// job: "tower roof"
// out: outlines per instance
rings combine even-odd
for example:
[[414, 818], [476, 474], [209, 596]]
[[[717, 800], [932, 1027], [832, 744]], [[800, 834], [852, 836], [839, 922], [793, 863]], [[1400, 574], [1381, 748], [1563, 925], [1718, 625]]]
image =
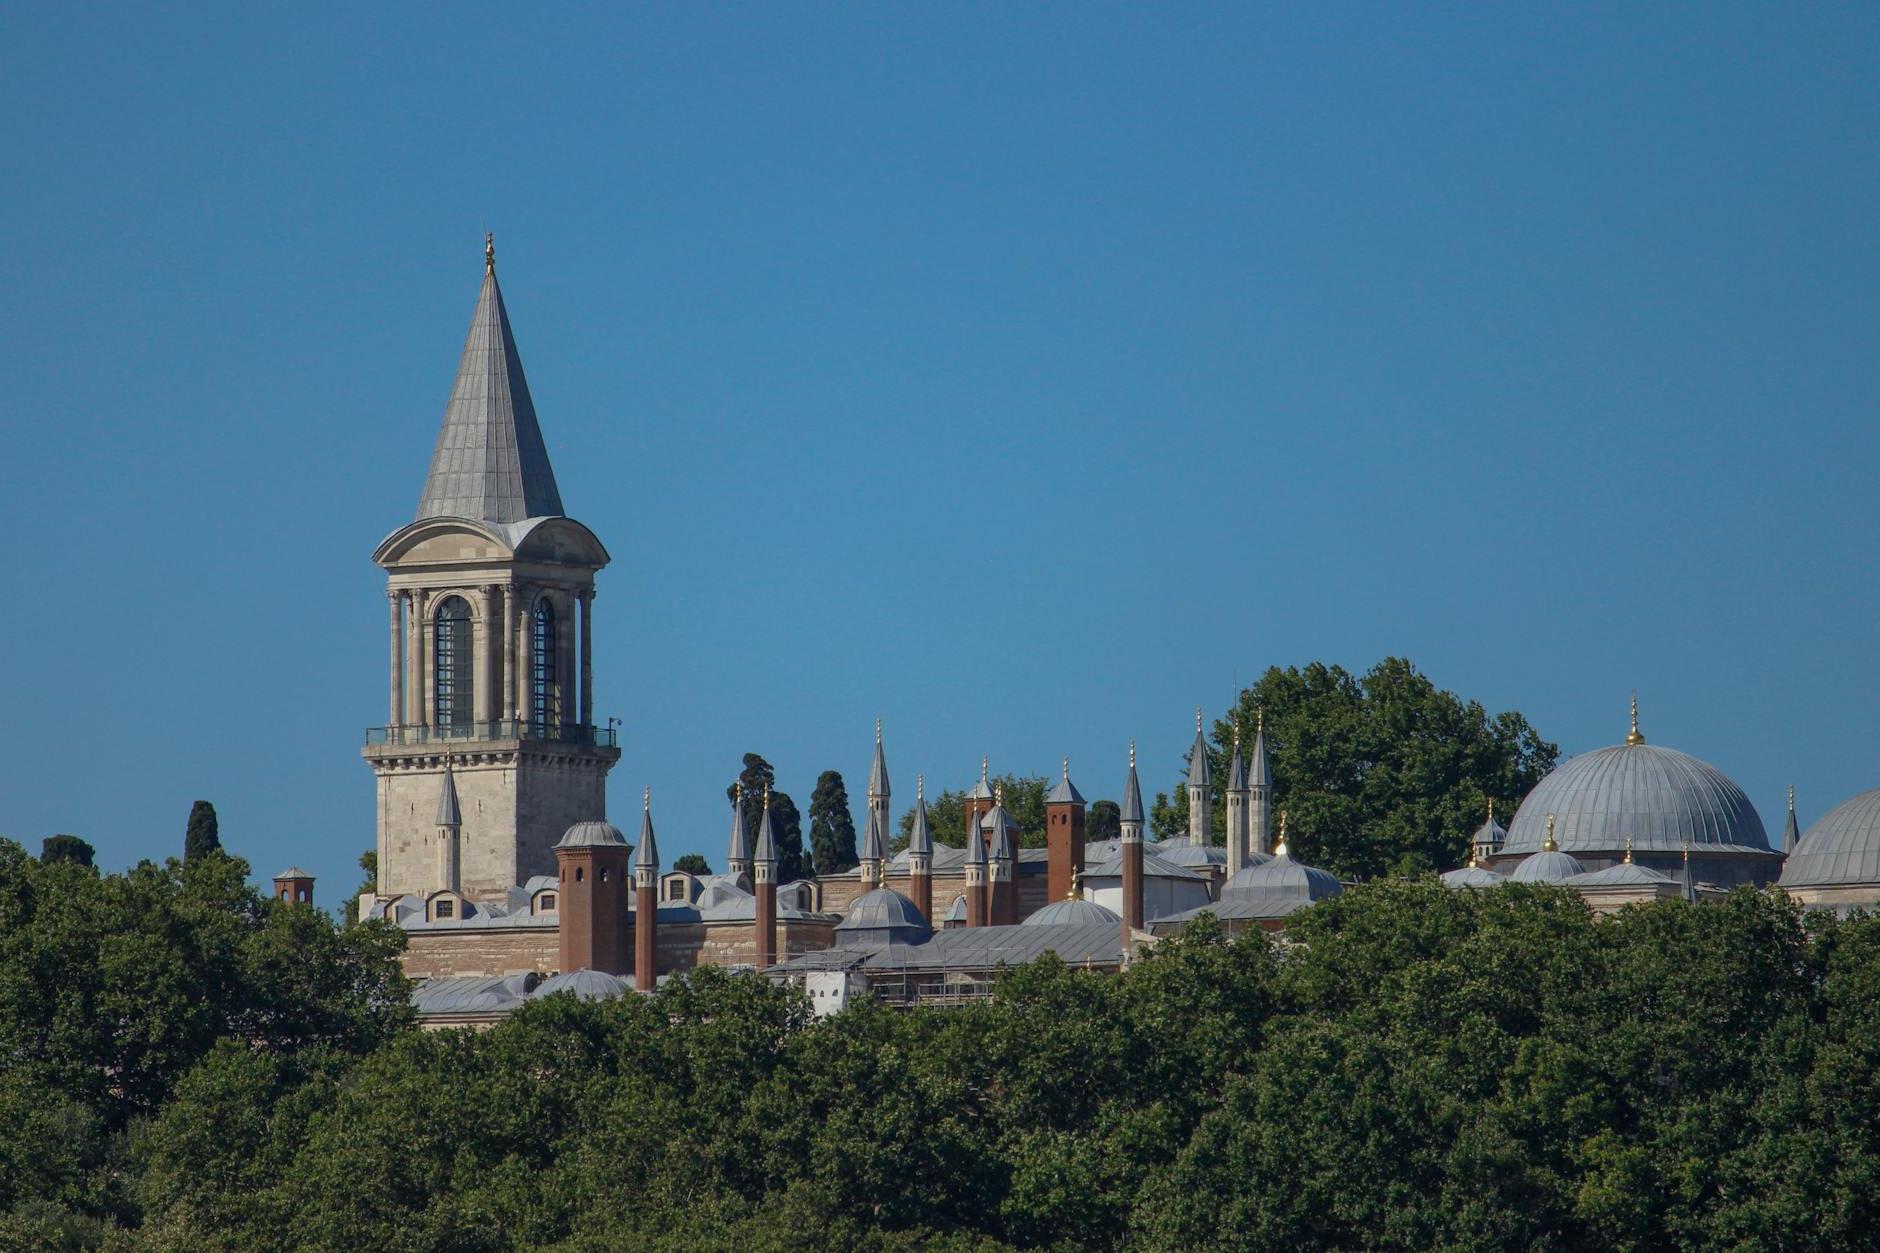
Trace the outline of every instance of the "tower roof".
[[880, 862], [886, 858], [886, 834], [881, 828], [881, 816], [879, 810], [871, 806], [869, 810], [859, 854], [860, 860]]
[[779, 859], [771, 818], [771, 810], [768, 789], [766, 789], [753, 862], [774, 865]]
[[734, 788], [734, 813], [727, 860], [732, 863], [748, 862], [752, 859], [748, 833], [746, 828], [742, 786], [737, 784]]
[[1135, 748], [1132, 740], [1130, 747], [1129, 766], [1123, 800], [1120, 807], [1119, 821], [1123, 822], [1142, 823], [1145, 819], [1135, 761]]
[[1227, 787], [1228, 792], [1241, 792], [1247, 790], [1246, 765], [1240, 748], [1238, 730], [1236, 729], [1234, 738], [1232, 755], [1230, 760]]
[[416, 517], [464, 517], [492, 523], [511, 523], [534, 517], [563, 515], [563, 508], [493, 267], [493, 244], [486, 240], [486, 270]]
[[1045, 798], [1048, 804], [1068, 804], [1081, 805], [1085, 803], [1084, 798], [1070, 779], [1068, 767], [1068, 757], [1063, 762], [1061, 778]]
[[447, 757], [445, 770], [441, 784], [435, 824], [440, 827], [461, 827], [461, 818], [458, 796], [454, 781], [454, 774]]
[[1252, 747], [1248, 759], [1246, 784], [1248, 788], [1271, 786], [1270, 764], [1264, 738], [1263, 719], [1263, 709], [1256, 713], [1256, 731]]
[[924, 799], [924, 778], [917, 778], [917, 800], [907, 852], [911, 854], [924, 854], [932, 856], [933, 846], [927, 810]]
[[657, 869], [660, 862], [656, 846], [653, 823], [650, 814], [650, 788], [643, 795], [643, 817], [639, 844], [635, 854], [634, 863], [635, 867], [650, 867]]
[[1191, 752], [1187, 781], [1189, 787], [1197, 786], [1206, 787], [1211, 784], [1211, 770], [1201, 712], [1197, 707], [1196, 716], [1196, 736]]
[[883, 748], [881, 722], [877, 719], [874, 753], [868, 783], [868, 796], [887, 797], [891, 794]]

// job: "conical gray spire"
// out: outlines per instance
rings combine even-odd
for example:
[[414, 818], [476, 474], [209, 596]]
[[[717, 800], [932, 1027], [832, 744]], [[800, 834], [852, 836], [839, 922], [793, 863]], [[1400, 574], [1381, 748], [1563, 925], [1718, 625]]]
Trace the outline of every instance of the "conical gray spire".
[[924, 799], [924, 785], [917, 788], [917, 802], [907, 852], [911, 855], [932, 855], [933, 847], [927, 810]]
[[1202, 714], [1198, 707], [1196, 713], [1196, 736], [1191, 752], [1187, 782], [1190, 787], [1207, 787], [1211, 785], [1211, 770], [1205, 733], [1202, 727]]
[[454, 781], [454, 773], [447, 757], [436, 814], [436, 825], [440, 827], [461, 827], [461, 818], [457, 791]]
[[1263, 710], [1257, 713], [1256, 722], [1256, 732], [1249, 758], [1246, 786], [1250, 788], [1271, 787], [1271, 770], [1264, 737]]
[[1016, 861], [1016, 839], [1018, 832], [1017, 824], [1002, 804], [1002, 794], [995, 797], [995, 805], [986, 816], [984, 824], [990, 833], [990, 859], [994, 861]]
[[1119, 822], [1141, 823], [1145, 820], [1140, 788], [1135, 763], [1135, 751], [1133, 740], [1130, 747], [1129, 767], [1124, 794], [1119, 813]]
[[746, 828], [744, 801], [741, 785], [735, 787], [734, 816], [727, 857], [729, 870], [741, 864], [747, 865], [752, 860], [749, 838]]
[[887, 855], [885, 849], [886, 842], [885, 833], [881, 831], [879, 812], [871, 806], [866, 822], [864, 834], [859, 853], [859, 859], [863, 862], [879, 862], [885, 860]]
[[978, 832], [973, 832], [967, 836], [966, 847], [965, 864], [970, 865], [983, 866], [987, 865], [987, 854], [985, 842]]
[[1226, 789], [1231, 792], [1241, 792], [1247, 789], [1245, 760], [1241, 752], [1237, 732], [1229, 765], [1229, 776]]
[[1781, 846], [1784, 852], [1792, 856], [1796, 851], [1800, 836], [1796, 815], [1794, 789], [1792, 784], [1789, 789], [1787, 816]]
[[634, 864], [636, 868], [649, 867], [655, 869], [659, 866], [659, 858], [655, 839], [653, 823], [650, 814], [650, 788], [643, 795], [643, 817], [638, 848], [635, 853]]
[[753, 861], [759, 864], [775, 865], [779, 860], [775, 837], [772, 825], [768, 790], [766, 788]]
[[494, 523], [510, 523], [533, 517], [562, 515], [563, 508], [493, 268], [493, 244], [486, 240], [486, 272], [417, 512], [417, 518], [464, 517]]
[[875, 746], [868, 783], [868, 796], [887, 798], [891, 794], [883, 747], [881, 722], [877, 719]]

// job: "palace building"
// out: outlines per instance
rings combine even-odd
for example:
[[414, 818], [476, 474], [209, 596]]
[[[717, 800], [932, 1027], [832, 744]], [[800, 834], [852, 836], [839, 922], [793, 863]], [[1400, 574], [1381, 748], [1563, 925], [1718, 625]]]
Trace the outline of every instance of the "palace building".
[[[1065, 762], [1045, 801], [1044, 848], [1026, 848], [983, 759], [958, 832], [935, 832], [919, 784], [906, 847], [893, 850], [892, 791], [880, 723], [876, 725], [858, 867], [814, 880], [781, 883], [769, 796], [736, 796], [723, 874], [661, 869], [649, 789], [633, 841], [607, 820], [607, 779], [621, 754], [612, 729], [594, 725], [592, 630], [597, 576], [610, 562], [600, 538], [564, 511], [486, 239], [481, 289], [414, 518], [383, 539], [372, 557], [388, 576], [387, 722], [368, 731], [363, 753], [376, 785], [378, 883], [359, 911], [402, 927], [421, 1020], [432, 1026], [487, 1024], [532, 998], [564, 991], [591, 997], [650, 991], [659, 978], [704, 964], [749, 968], [802, 983], [821, 1012], [866, 993], [900, 1004], [952, 1002], [986, 995], [998, 968], [1050, 952], [1083, 969], [1110, 970], [1206, 913], [1229, 931], [1283, 929], [1292, 915], [1345, 890], [1338, 878], [1292, 857], [1261, 721], [1245, 754], [1236, 739], [1223, 780], [1216, 780], [1199, 711], [1186, 776], [1189, 824], [1185, 838], [1149, 841], [1132, 743], [1116, 840], [1086, 839], [1086, 803]], [[1809, 905], [1843, 908], [1880, 903], [1880, 790], [1855, 796], [1798, 836], [1792, 799], [1781, 848], [1772, 847], [1756, 810], [1736, 783], [1700, 759], [1644, 741], [1635, 701], [1625, 742], [1567, 760], [1524, 797], [1505, 830], [1490, 809], [1471, 839], [1471, 863], [1442, 877], [1459, 891], [1523, 882], [1567, 885], [1601, 911], [1669, 895], [1703, 901], [1739, 885], [1780, 884]], [[274, 881], [283, 899], [311, 902], [313, 879], [295, 868]], [[1226, 843], [1211, 842], [1215, 797], [1225, 802]]]

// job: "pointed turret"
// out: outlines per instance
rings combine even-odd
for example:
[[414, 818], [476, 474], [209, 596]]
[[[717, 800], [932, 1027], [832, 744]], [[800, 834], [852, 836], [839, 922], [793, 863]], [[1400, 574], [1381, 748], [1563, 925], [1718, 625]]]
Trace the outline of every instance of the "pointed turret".
[[921, 912], [923, 918], [932, 918], [932, 881], [931, 876], [933, 845], [924, 795], [924, 775], [917, 775], [917, 799], [907, 851], [908, 860], [910, 896]]
[[493, 266], [493, 240], [486, 236], [486, 271], [417, 512], [417, 518], [462, 517], [493, 523], [510, 523], [533, 517], [561, 516], [563, 509]]
[[457, 893], [461, 891], [461, 813], [451, 760], [447, 753], [439, 794], [435, 824], [437, 828], [436, 845], [435, 890]]
[[441, 783], [435, 825], [442, 827], [461, 827], [461, 814], [453, 767], [447, 754], [444, 774]]
[[1800, 837], [1795, 808], [1795, 786], [1790, 785], [1788, 791], [1788, 806], [1786, 820], [1782, 838], [1782, 850], [1791, 857], [1795, 854]]
[[640, 992], [651, 993], [656, 985], [659, 858], [650, 811], [650, 788], [643, 790], [643, 816], [639, 842], [634, 858], [635, 914], [635, 986]]
[[776, 883], [778, 854], [775, 834], [772, 825], [769, 788], [765, 787], [763, 807], [753, 860], [755, 907], [754, 963], [760, 971], [766, 969], [776, 962]]
[[1017, 825], [1003, 805], [1002, 784], [995, 786], [994, 806], [987, 816], [989, 880], [989, 920], [992, 925], [1009, 925], [1017, 923], [1016, 874]]
[[733, 877], [750, 876], [752, 868], [751, 846], [747, 829], [742, 786], [741, 782], [734, 785], [733, 820], [727, 855], [727, 873]]
[[868, 784], [868, 794], [872, 797], [878, 795], [885, 798], [891, 794], [883, 746], [882, 723], [877, 718], [875, 730], [875, 743]]
[[1084, 870], [1086, 837], [1086, 805], [1083, 797], [1070, 778], [1068, 756], [1062, 762], [1061, 778], [1046, 797], [1047, 902], [1059, 900], [1068, 892], [1071, 882]]
[[1211, 842], [1211, 768], [1201, 709], [1196, 707], [1196, 736], [1191, 752], [1186, 786], [1189, 800], [1188, 831], [1189, 843], [1195, 847], [1203, 847]]
[[778, 853], [771, 815], [770, 793], [767, 786], [763, 797], [760, 821], [753, 857], [754, 867], [770, 866], [773, 879], [778, 859]]
[[1695, 903], [1699, 899], [1693, 877], [1690, 856], [1690, 845], [1687, 839], [1683, 845], [1683, 862], [1680, 886], [1682, 898], [1688, 902]]
[[1247, 858], [1248, 806], [1249, 793], [1246, 778], [1245, 760], [1241, 752], [1239, 727], [1236, 719], [1227, 785], [1225, 790], [1227, 810], [1225, 876], [1228, 881], [1242, 868]]
[[882, 723], [876, 719], [874, 754], [869, 774], [867, 798], [867, 816], [862, 844], [859, 851], [860, 879], [863, 886], [879, 881], [884, 869], [887, 853], [890, 792], [882, 740]]
[[1122, 866], [1121, 884], [1122, 894], [1122, 941], [1124, 958], [1130, 956], [1134, 933], [1142, 929], [1144, 920], [1143, 868], [1143, 811], [1136, 767], [1134, 740], [1129, 744], [1129, 766], [1119, 819]]
[[1145, 818], [1141, 793], [1135, 762], [1135, 747], [1132, 739], [1129, 751], [1129, 767], [1122, 801], [1119, 810], [1119, 823], [1124, 824], [1135, 823], [1139, 829]]
[[988, 925], [988, 877], [989, 867], [986, 846], [977, 829], [978, 825], [969, 808], [969, 825], [964, 858], [968, 927], [980, 927]]

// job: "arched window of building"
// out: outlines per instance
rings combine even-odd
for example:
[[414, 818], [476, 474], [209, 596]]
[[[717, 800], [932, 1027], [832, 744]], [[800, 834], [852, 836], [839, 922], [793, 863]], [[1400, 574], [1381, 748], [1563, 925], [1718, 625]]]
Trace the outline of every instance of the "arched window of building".
[[544, 736], [561, 720], [558, 707], [556, 662], [557, 646], [556, 616], [552, 605], [546, 597], [537, 602], [531, 621], [531, 729], [535, 734]]
[[474, 670], [473, 625], [469, 604], [461, 597], [449, 596], [439, 604], [435, 617], [434, 650], [434, 721], [437, 727], [468, 734], [473, 718], [473, 678]]

